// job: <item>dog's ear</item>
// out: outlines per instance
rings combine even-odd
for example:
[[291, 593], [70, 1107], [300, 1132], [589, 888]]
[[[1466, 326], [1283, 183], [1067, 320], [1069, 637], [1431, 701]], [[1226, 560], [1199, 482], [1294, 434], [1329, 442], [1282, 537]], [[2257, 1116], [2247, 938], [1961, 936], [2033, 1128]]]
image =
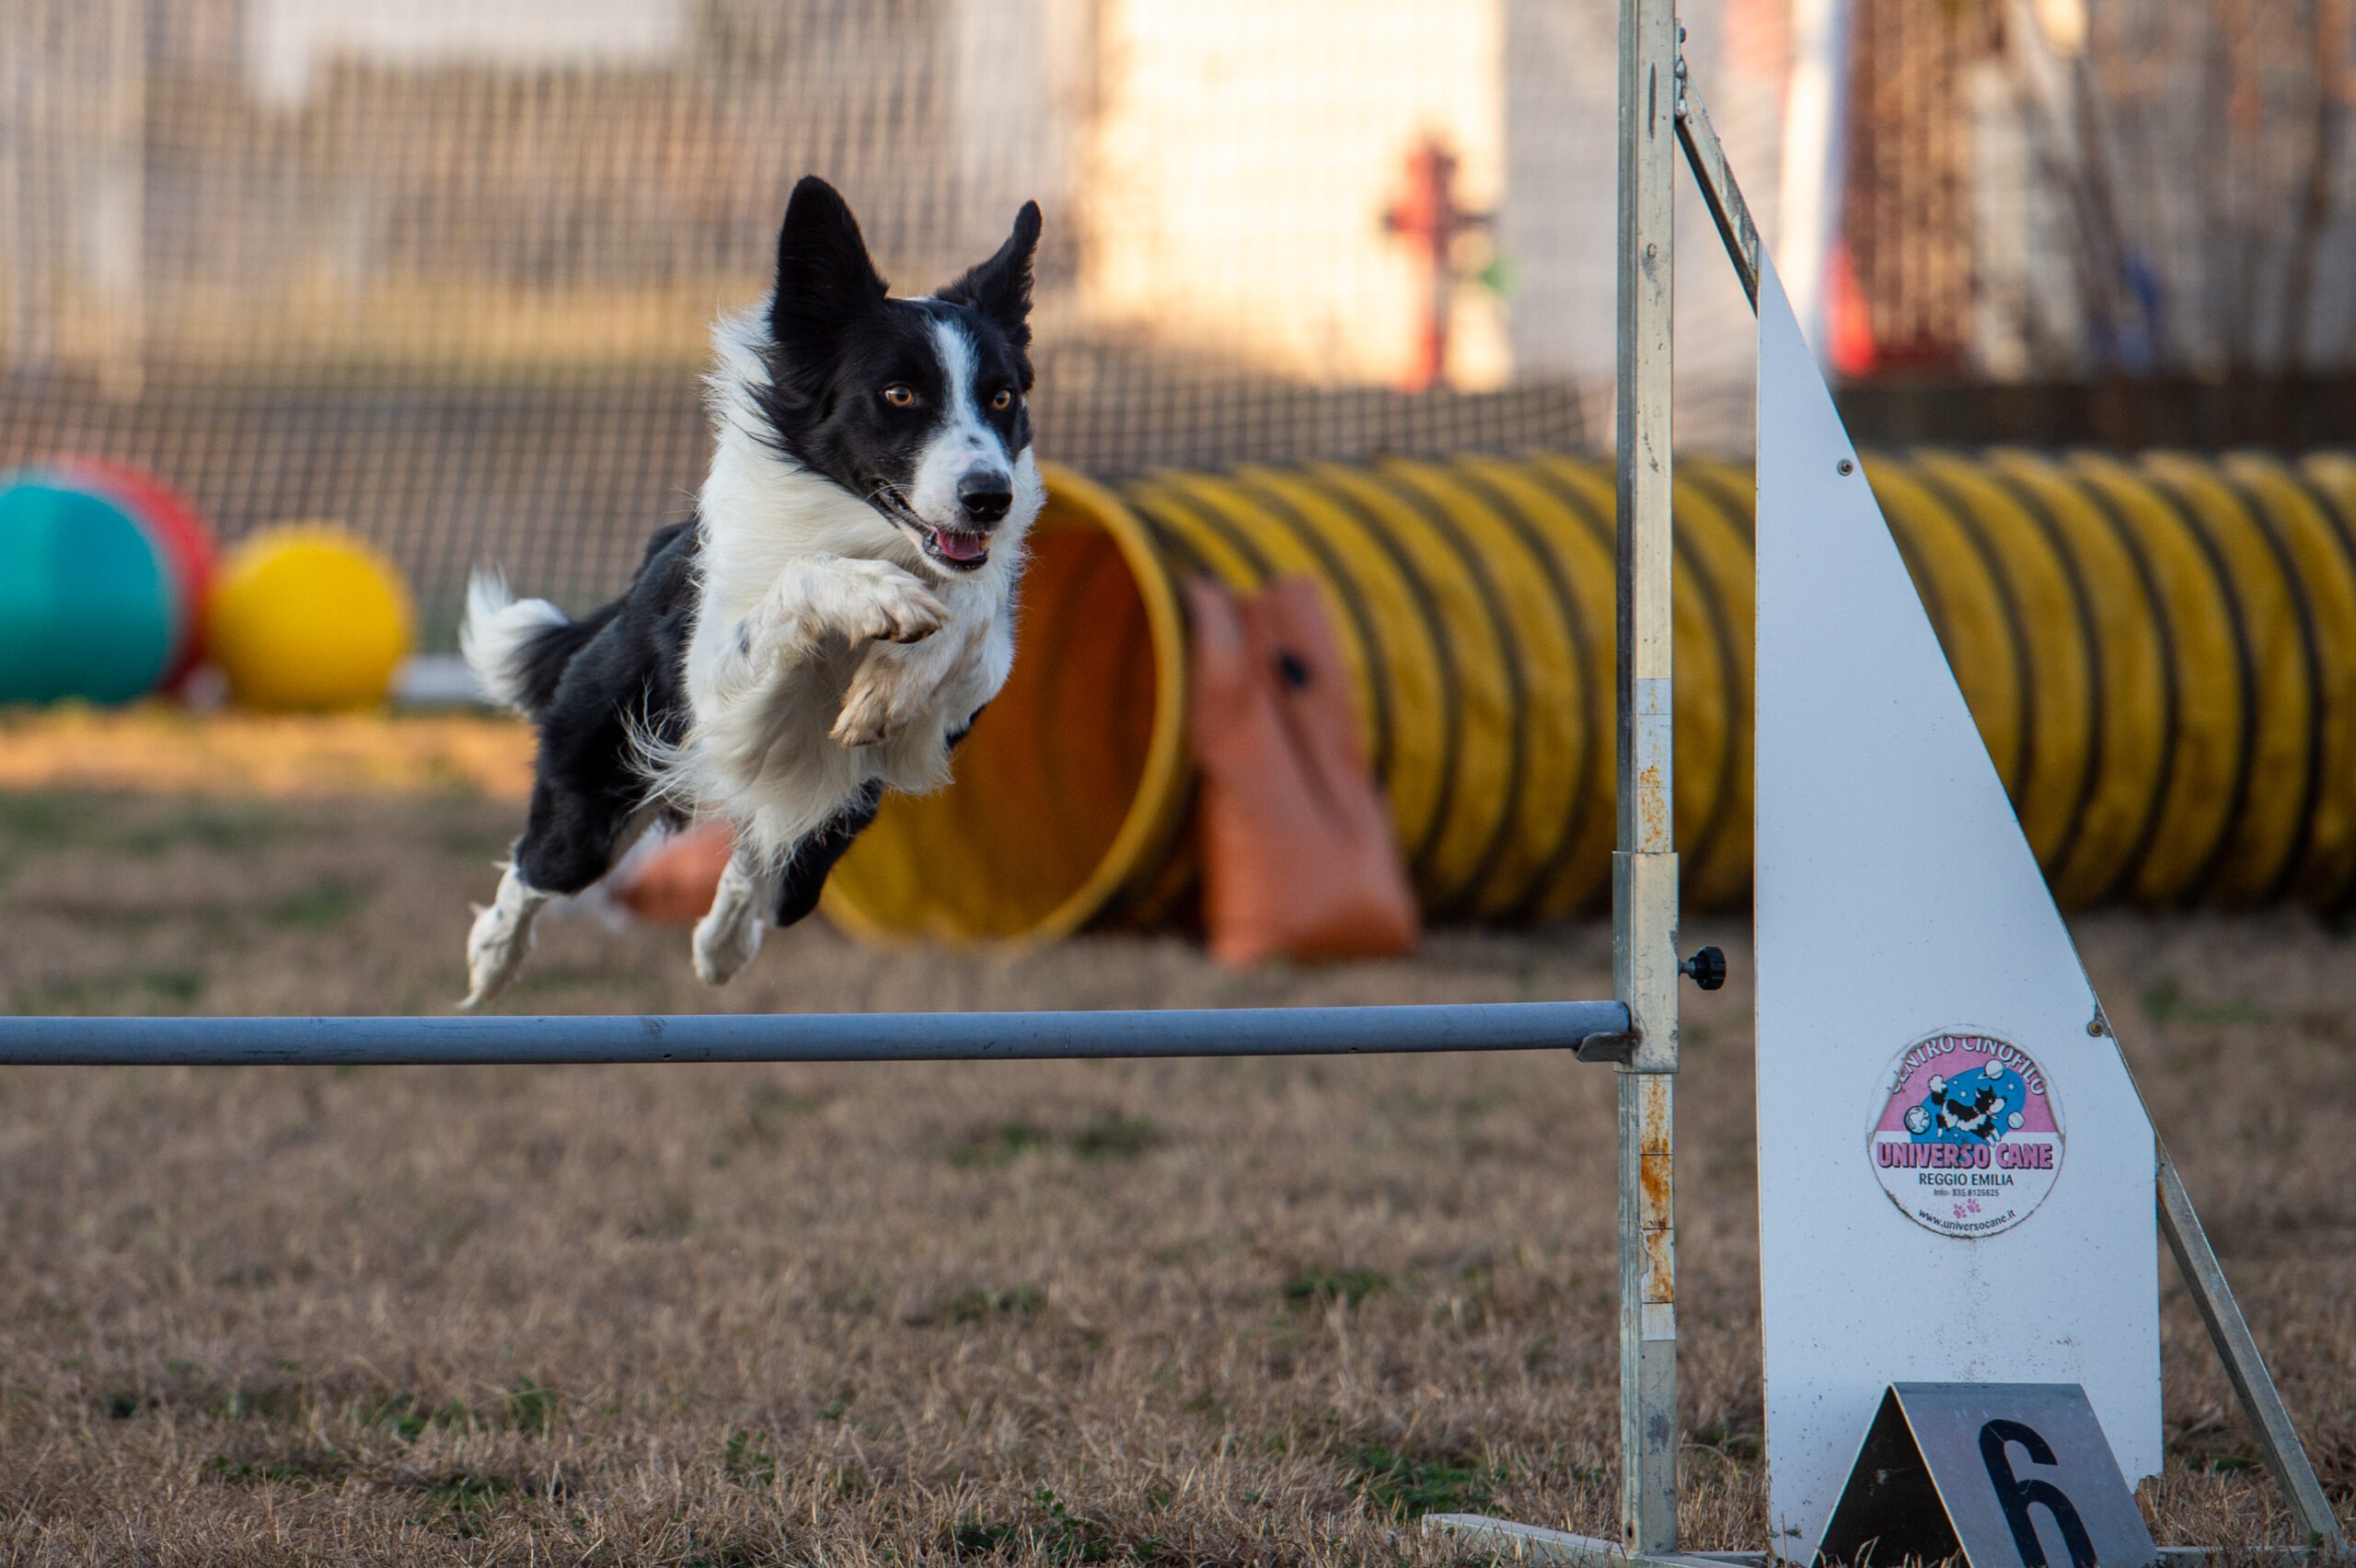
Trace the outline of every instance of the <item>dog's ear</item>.
[[1026, 202], [1016, 216], [1011, 236], [994, 255], [938, 293], [939, 299], [976, 306], [1006, 334], [1019, 354], [1026, 352], [1030, 342], [1029, 317], [1034, 257], [1041, 231], [1041, 213], [1036, 202]]
[[776, 282], [770, 313], [771, 334], [781, 351], [804, 362], [836, 343], [847, 324], [884, 302], [888, 286], [872, 263], [856, 219], [841, 195], [824, 179], [809, 175], [799, 180], [791, 196], [780, 233]]

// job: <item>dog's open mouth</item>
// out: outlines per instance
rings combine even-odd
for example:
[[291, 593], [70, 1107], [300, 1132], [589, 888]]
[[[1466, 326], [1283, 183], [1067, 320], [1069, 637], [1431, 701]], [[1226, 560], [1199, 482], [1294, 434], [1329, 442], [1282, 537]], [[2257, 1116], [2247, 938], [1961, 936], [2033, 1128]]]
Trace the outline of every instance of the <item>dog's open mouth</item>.
[[976, 531], [964, 531], [946, 528], [926, 527], [921, 541], [926, 552], [943, 564], [959, 571], [976, 570], [987, 561], [989, 547], [988, 535]]
[[874, 498], [878, 508], [914, 537], [923, 554], [948, 570], [961, 572], [976, 571], [987, 562], [989, 548], [989, 535], [976, 530], [963, 530], [933, 525], [918, 514], [894, 490], [886, 488]]

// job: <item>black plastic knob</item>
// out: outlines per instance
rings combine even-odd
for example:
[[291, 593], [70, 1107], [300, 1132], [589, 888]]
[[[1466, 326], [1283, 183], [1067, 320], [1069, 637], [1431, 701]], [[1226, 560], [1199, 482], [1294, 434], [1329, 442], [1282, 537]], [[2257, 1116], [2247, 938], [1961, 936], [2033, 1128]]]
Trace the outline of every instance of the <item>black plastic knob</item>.
[[1727, 969], [1724, 952], [1716, 946], [1704, 946], [1679, 966], [1680, 973], [1692, 978], [1702, 991], [1714, 991], [1722, 987], [1727, 977]]

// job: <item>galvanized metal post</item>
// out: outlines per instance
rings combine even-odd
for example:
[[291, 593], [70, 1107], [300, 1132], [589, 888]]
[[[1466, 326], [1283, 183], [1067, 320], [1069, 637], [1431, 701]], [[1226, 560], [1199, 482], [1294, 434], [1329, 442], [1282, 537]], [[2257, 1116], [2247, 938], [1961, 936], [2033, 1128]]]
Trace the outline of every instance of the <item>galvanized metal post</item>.
[[1674, 1074], [1678, 1065], [1678, 881], [1672, 833], [1671, 593], [1671, 386], [1672, 202], [1679, 39], [1673, 0], [1621, 0], [1619, 32], [1618, 300], [1618, 848], [1614, 863], [1614, 967], [1616, 997], [1629, 1007], [1636, 1043], [1619, 1070], [1619, 1214], [1621, 1257], [1623, 1547], [1630, 1552], [1666, 1553], [1677, 1549], [1677, 1424], [1673, 1177]]

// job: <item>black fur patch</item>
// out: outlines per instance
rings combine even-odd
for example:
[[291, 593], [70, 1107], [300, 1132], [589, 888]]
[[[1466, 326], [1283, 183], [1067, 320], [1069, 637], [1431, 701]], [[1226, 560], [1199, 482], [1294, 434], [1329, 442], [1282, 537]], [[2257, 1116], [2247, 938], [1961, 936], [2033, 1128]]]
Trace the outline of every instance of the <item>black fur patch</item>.
[[689, 522], [656, 532], [636, 577], [622, 597], [569, 627], [549, 628], [526, 646], [525, 656], [537, 678], [559, 647], [574, 644], [534, 715], [538, 739], [535, 787], [514, 862], [526, 882], [540, 891], [575, 894], [602, 879], [612, 867], [629, 823], [648, 804], [649, 788], [632, 738], [634, 730], [673, 744], [684, 738], [690, 715], [684, 687], [684, 660], [696, 606], [697, 528]]
[[[580, 619], [543, 628], [526, 639], [513, 656], [507, 672], [514, 682], [525, 712], [537, 721], [554, 701], [569, 665], [629, 604], [637, 590], [636, 580], [623, 596]], [[683, 532], [693, 535], [692, 525], [684, 523], [667, 525], [652, 535], [640, 568], [641, 577], [662, 553], [675, 545]], [[691, 537], [686, 547], [691, 554], [696, 545]]]
[[816, 907], [828, 875], [857, 837], [877, 817], [881, 798], [881, 785], [871, 782], [862, 791], [857, 801], [798, 847], [782, 878], [775, 917], [776, 925], [786, 928], [806, 917]]

